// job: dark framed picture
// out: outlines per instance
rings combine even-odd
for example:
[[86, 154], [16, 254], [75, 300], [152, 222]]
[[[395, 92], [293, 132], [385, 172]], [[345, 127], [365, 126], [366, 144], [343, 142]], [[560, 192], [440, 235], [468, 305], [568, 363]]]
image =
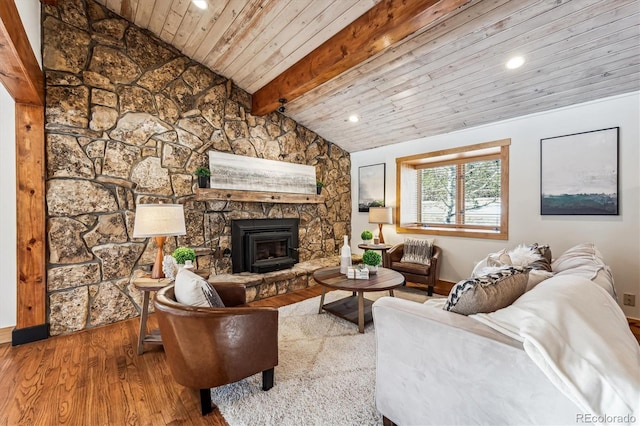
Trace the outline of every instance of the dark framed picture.
[[618, 149], [619, 127], [605, 129], [549, 138], [541, 139], [541, 215], [618, 215], [618, 180]]
[[370, 207], [385, 207], [385, 181], [386, 177], [385, 172], [385, 163], [359, 167], [358, 196], [358, 212], [368, 212]]

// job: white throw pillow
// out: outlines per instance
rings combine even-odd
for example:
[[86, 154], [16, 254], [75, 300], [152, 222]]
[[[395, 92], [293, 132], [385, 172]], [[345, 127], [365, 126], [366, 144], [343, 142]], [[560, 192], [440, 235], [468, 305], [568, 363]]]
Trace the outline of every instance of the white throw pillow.
[[506, 253], [506, 249], [503, 249], [495, 253], [491, 253], [486, 257], [482, 260], [477, 263], [474, 268], [471, 275], [472, 278], [476, 278], [487, 274], [496, 272], [497, 270], [512, 266], [511, 257]]
[[[513, 266], [525, 267], [534, 265], [544, 258], [536, 248], [538, 244], [531, 246], [521, 245], [508, 252], [504, 249], [497, 252], [489, 254], [486, 258], [477, 263], [472, 272], [472, 278], [476, 278], [490, 274], [496, 273], [503, 269]], [[526, 291], [528, 291], [544, 280], [553, 276], [553, 273], [544, 270], [532, 269], [529, 273], [526, 287]]]
[[185, 305], [200, 307], [225, 307], [216, 290], [208, 282], [198, 275], [188, 269], [182, 268], [177, 274], [175, 281], [174, 292], [176, 301]]
[[510, 258], [513, 266], [517, 266], [524, 267], [528, 266], [533, 263], [544, 258], [532, 247], [522, 244], [507, 252]]

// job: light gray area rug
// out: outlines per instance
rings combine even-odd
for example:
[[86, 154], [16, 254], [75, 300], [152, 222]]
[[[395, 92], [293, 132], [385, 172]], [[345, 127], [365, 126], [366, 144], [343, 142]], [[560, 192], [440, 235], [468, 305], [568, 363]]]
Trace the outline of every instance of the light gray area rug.
[[[356, 325], [326, 313], [318, 314], [319, 297], [279, 308], [279, 364], [275, 369], [275, 385], [270, 391], [261, 391], [262, 375], [258, 374], [238, 382], [212, 389], [212, 400], [219, 408], [226, 421], [232, 426], [251, 425], [381, 425], [383, 420], [375, 408], [375, 339], [373, 323], [366, 325], [364, 334], [358, 333]], [[402, 289], [395, 292], [395, 296], [418, 301], [427, 300], [425, 292]], [[327, 294], [325, 303], [347, 296], [348, 292], [334, 291]], [[389, 294], [381, 292], [365, 295], [372, 300]]]

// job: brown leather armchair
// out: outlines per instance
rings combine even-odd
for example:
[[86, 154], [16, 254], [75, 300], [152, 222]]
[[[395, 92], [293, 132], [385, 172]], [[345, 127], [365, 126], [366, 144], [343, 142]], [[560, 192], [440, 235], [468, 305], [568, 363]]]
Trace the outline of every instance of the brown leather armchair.
[[164, 288], [157, 293], [154, 304], [168, 364], [174, 379], [183, 386], [200, 390], [201, 414], [206, 415], [212, 411], [212, 405], [210, 388], [232, 383], [262, 371], [263, 390], [268, 390], [273, 387], [274, 377], [274, 368], [278, 363], [278, 310], [274, 308], [238, 306], [245, 303], [245, 286], [240, 284], [216, 284], [215, 288], [225, 304], [225, 308], [208, 308], [187, 306], [176, 302], [173, 285]]
[[407, 282], [413, 282], [427, 285], [428, 296], [432, 296], [434, 288], [438, 281], [440, 265], [441, 249], [437, 246], [433, 245], [433, 252], [429, 266], [416, 263], [401, 262], [403, 255], [404, 243], [400, 243], [385, 252], [385, 266], [402, 274]]

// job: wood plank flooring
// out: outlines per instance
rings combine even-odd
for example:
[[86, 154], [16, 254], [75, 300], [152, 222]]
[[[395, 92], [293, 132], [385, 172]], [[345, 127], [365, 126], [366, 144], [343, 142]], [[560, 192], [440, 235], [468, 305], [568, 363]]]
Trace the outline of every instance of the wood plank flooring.
[[[174, 381], [166, 365], [164, 353], [161, 346], [147, 346], [144, 355], [136, 355], [138, 317], [102, 327], [14, 347], [9, 344], [0, 344], [0, 425], [170, 425], [227, 425], [218, 410], [207, 416], [200, 416], [198, 391], [185, 388]], [[280, 307], [319, 295], [322, 288], [316, 287], [251, 303], [254, 306]], [[632, 330], [640, 342], [640, 321], [630, 321]], [[149, 317], [149, 327], [157, 327], [155, 315]]]
[[[174, 381], [167, 367], [162, 346], [146, 346], [144, 355], [138, 356], [136, 350], [139, 319], [135, 318], [102, 327], [14, 347], [9, 344], [0, 345], [0, 425], [165, 425], [227, 425], [218, 410], [207, 416], [201, 417], [198, 392], [181, 386]], [[318, 286], [256, 302], [251, 305], [280, 307], [319, 295], [322, 289]], [[151, 329], [158, 326], [155, 315], [150, 315], [148, 323]]]

